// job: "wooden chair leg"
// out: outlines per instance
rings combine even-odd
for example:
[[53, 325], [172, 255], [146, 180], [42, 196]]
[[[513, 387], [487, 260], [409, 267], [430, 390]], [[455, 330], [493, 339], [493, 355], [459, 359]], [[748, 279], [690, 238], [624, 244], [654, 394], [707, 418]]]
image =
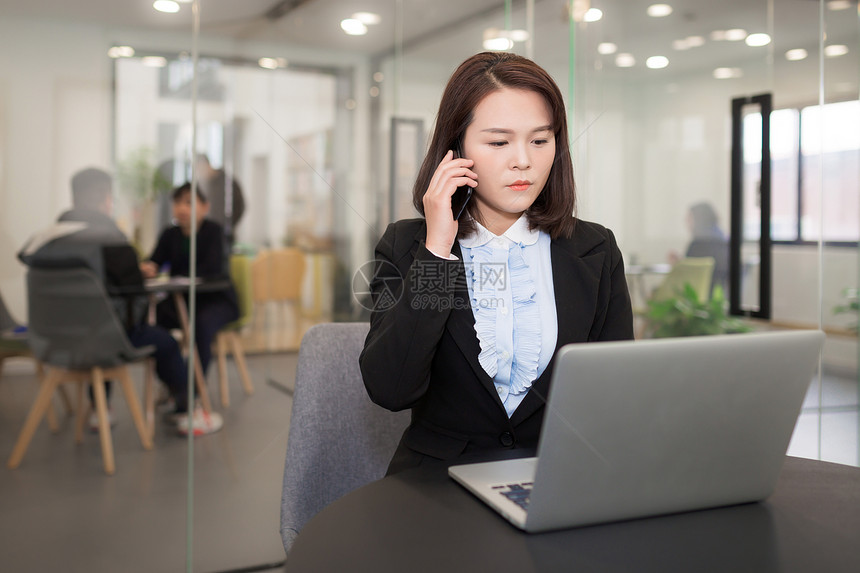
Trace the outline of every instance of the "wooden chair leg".
[[123, 367], [118, 370], [119, 380], [126, 398], [127, 403], [144, 449], [151, 450], [153, 446], [150, 437], [150, 433], [146, 423], [127, 367]]
[[155, 395], [154, 366], [154, 360], [148, 357], [144, 364], [145, 373], [144, 386], [144, 415], [148, 433], [150, 440], [154, 439], [155, 423]]
[[[193, 365], [194, 367], [197, 396], [204, 411], [208, 413], [212, 411], [212, 409], [207, 387], [206, 380], [203, 373], [199, 358], [198, 352], [195, 348], [192, 354]], [[189, 409], [193, 406], [189, 404]]]
[[[46, 410], [45, 416], [48, 426], [51, 432], [55, 434], [59, 432], [59, 424], [55, 405], [52, 400]], [[58, 386], [58, 390], [62, 388]]]
[[244, 391], [248, 395], [254, 394], [254, 388], [248, 371], [243, 347], [238, 332], [234, 331], [230, 333], [230, 340], [232, 348], [232, 353], [239, 372]]
[[227, 350], [227, 344], [226, 339], [231, 334], [227, 331], [221, 330], [216, 337], [216, 341], [218, 360], [219, 391], [221, 399], [221, 403], [224, 408], [229, 407], [230, 402], [229, 395], [228, 379], [226, 358]]
[[108, 412], [104, 381], [104, 376], [101, 368], [95, 367], [92, 371], [92, 383], [96, 406], [96, 411], [99, 423], [99, 432], [105, 473], [112, 476], [115, 472], [115, 465], [111, 431], [108, 416]]
[[68, 395], [64, 386], [60, 385], [58, 388], [58, 393], [60, 397], [64, 407], [66, 413], [71, 415], [74, 411], [71, 401]]
[[83, 442], [84, 429], [86, 419], [87, 407], [85, 393], [86, 383], [82, 381], [78, 381], [76, 385], [77, 389], [77, 398], [75, 422], [75, 442], [79, 444]]
[[19, 466], [27, 450], [31, 440], [42, 418], [49, 407], [52, 396], [63, 375], [63, 371], [53, 368], [42, 381], [40, 390], [26, 420], [7, 464], [10, 469], [14, 469]]

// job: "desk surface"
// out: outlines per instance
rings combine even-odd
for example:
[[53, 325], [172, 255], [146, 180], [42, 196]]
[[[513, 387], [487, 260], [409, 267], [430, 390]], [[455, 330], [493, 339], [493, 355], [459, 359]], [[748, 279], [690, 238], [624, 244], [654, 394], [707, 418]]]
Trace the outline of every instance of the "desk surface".
[[539, 534], [526, 534], [519, 531], [446, 476], [445, 467], [420, 468], [374, 482], [331, 504], [307, 524], [294, 543], [287, 560], [286, 571], [469, 572], [628, 571], [711, 571], [800, 572], [817, 571], [857, 573], [860, 569], [860, 468], [787, 457], [775, 493], [764, 502]]

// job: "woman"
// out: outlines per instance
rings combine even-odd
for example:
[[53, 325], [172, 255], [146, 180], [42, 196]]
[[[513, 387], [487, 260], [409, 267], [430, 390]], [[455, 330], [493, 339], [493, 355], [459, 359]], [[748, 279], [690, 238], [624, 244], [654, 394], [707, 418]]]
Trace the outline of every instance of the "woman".
[[[412, 409], [412, 420], [388, 468], [390, 474], [432, 460], [451, 461], [466, 455], [497, 455], [508, 449], [534, 449], [537, 445], [556, 349], [569, 343], [633, 338], [632, 311], [620, 253], [612, 233], [599, 225], [574, 218], [574, 183], [563, 99], [553, 79], [532, 61], [509, 53], [480, 53], [468, 59], [454, 72], [443, 94], [432, 142], [413, 189], [414, 205], [425, 217], [391, 224], [376, 247], [377, 270], [371, 285], [376, 306], [360, 361], [364, 382], [372, 401], [391, 410]], [[457, 187], [470, 186], [474, 193], [459, 221], [454, 219], [451, 201]]]

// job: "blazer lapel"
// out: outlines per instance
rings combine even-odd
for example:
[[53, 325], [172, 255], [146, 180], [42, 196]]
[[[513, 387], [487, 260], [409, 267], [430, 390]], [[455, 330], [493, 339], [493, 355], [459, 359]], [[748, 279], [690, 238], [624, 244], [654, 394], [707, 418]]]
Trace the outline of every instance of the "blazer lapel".
[[[592, 241], [578, 244], [572, 239], [559, 239], [551, 242], [551, 258], [553, 273], [553, 284], [557, 315], [558, 333], [555, 351], [569, 343], [587, 341], [597, 303], [601, 274], [605, 253], [601, 252], [588, 254], [596, 246]], [[517, 425], [533, 414], [546, 403], [554, 364], [554, 359], [538, 379], [534, 382], [530, 390], [511, 418], [512, 425]]]

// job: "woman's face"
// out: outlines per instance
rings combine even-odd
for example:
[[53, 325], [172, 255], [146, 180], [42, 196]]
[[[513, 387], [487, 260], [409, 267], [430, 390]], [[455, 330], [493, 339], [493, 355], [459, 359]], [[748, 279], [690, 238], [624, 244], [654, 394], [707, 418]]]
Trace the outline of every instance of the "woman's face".
[[543, 96], [533, 91], [503, 88], [486, 96], [474, 109], [472, 122], [466, 129], [463, 144], [463, 156], [474, 161], [472, 169], [477, 175], [477, 184], [473, 197], [484, 226], [499, 236], [507, 230], [535, 200], [544, 188], [554, 161], [555, 145], [551, 111]]
[[[184, 193], [177, 199], [173, 201], [173, 217], [180, 228], [187, 234], [190, 232], [191, 220], [191, 193]], [[208, 212], [209, 204], [194, 198], [197, 202], [196, 209], [197, 229]]]

